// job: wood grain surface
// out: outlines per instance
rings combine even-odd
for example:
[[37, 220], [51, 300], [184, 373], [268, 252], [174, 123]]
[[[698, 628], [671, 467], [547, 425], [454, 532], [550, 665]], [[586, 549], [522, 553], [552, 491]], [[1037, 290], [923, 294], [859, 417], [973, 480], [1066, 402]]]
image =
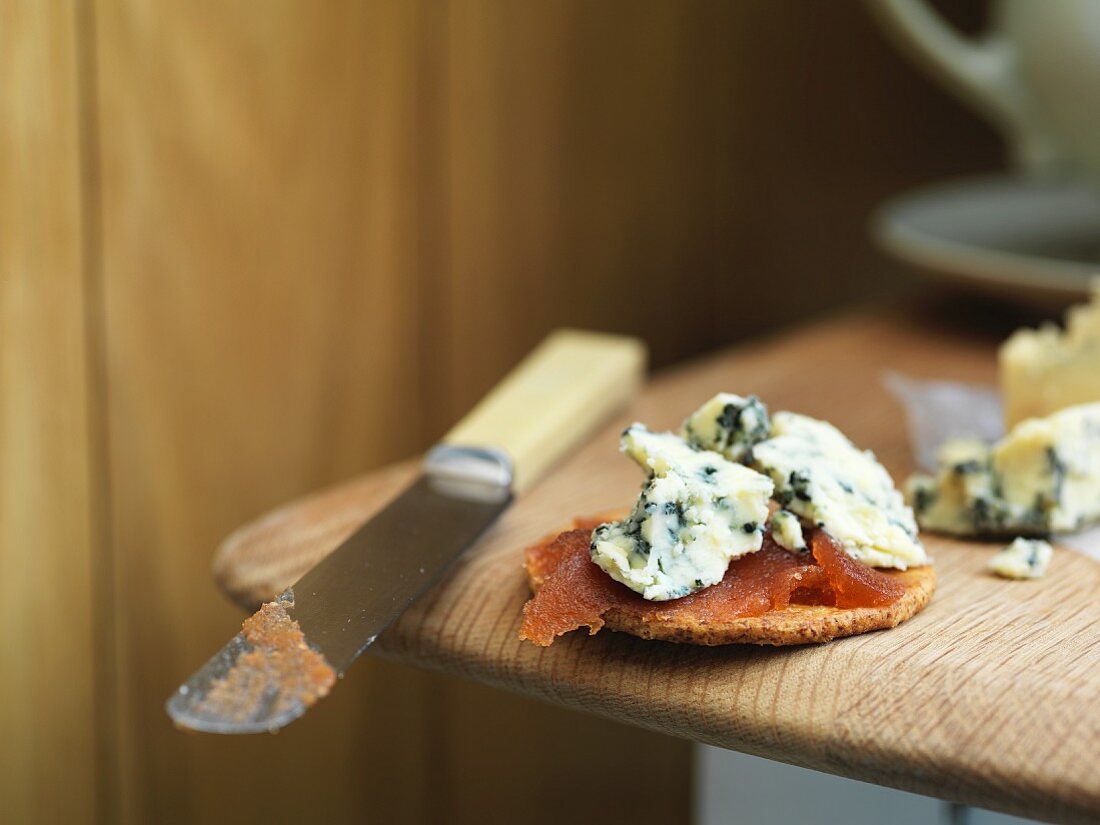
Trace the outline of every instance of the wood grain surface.
[[[711, 649], [650, 642], [608, 632], [592, 637], [573, 632], [545, 650], [517, 640], [521, 607], [528, 595], [521, 567], [522, 548], [574, 516], [621, 506], [636, 492], [638, 470], [615, 453], [617, 431], [629, 419], [667, 428], [716, 391], [757, 392], [771, 405], [827, 418], [879, 455], [897, 478], [910, 466], [903, 415], [879, 384], [887, 367], [918, 376], [991, 381], [994, 367], [990, 342], [892, 318], [859, 317], [837, 320], [789, 337], [730, 351], [658, 377], [635, 406], [513, 507], [482, 543], [466, 555], [445, 582], [420, 601], [371, 648], [385, 657], [451, 673], [650, 729], [885, 785], [1045, 819], [1086, 820], [1100, 815], [1100, 771], [1094, 758], [1100, 724], [1094, 701], [1100, 686], [1100, 564], [1068, 550], [1059, 550], [1045, 580], [1009, 583], [984, 573], [985, 563], [998, 546], [924, 536], [938, 567], [940, 587], [929, 608], [896, 630], [788, 650], [735, 646]], [[233, 534], [222, 547], [217, 568], [221, 585], [245, 604], [277, 592], [328, 551], [405, 482], [416, 467], [405, 464], [287, 507]]]
[[94, 482], [96, 425], [94, 421], [85, 268], [79, 57], [77, 51], [79, 5], [18, 0], [0, 5], [0, 570], [0, 623], [7, 631], [0, 649], [0, 793], [6, 822], [92, 822], [96, 813], [97, 767], [105, 764], [96, 748], [97, 619], [103, 614], [93, 594], [103, 578], [94, 561], [102, 551], [94, 514], [101, 495]]

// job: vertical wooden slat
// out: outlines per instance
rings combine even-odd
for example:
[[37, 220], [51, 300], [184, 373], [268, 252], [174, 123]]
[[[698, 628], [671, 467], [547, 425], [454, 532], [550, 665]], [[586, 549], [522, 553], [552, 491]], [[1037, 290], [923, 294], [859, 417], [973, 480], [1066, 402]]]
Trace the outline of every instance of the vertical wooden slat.
[[366, 661], [316, 713], [276, 738], [228, 739], [185, 735], [171, 728], [161, 704], [175, 684], [227, 638], [241, 619], [213, 588], [207, 563], [218, 540], [244, 519], [283, 499], [422, 447], [426, 425], [416, 364], [431, 339], [418, 310], [415, 163], [415, 90], [419, 60], [416, 6], [349, 3], [313, 8], [296, 4], [209, 3], [120, 3], [104, 0], [96, 5], [110, 451], [117, 580], [123, 817], [129, 821], [344, 820], [367, 809], [383, 820], [415, 816], [427, 797], [422, 727], [425, 675]]
[[78, 120], [77, 23], [73, 6], [26, 1], [0, 5], [0, 571], [0, 624], [5, 633], [0, 653], [0, 793], [6, 822], [91, 822], [95, 817], [94, 642], [93, 633], [94, 495], [89, 457], [89, 379], [81, 208], [80, 136]]

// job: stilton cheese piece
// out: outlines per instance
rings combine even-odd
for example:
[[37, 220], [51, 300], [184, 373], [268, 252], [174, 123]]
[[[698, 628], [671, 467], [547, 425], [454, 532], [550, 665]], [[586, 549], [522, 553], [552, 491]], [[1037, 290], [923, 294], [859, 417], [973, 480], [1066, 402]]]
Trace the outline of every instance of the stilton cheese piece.
[[727, 393], [719, 393], [685, 420], [682, 427], [682, 433], [688, 442], [703, 449], [721, 453], [730, 460], [739, 462], [754, 445], [768, 437], [770, 430], [770, 421], [767, 409], [756, 396], [751, 395], [747, 398]]
[[1045, 575], [1053, 555], [1053, 548], [1047, 541], [1018, 537], [1009, 545], [992, 557], [988, 566], [991, 571], [1002, 577], [1014, 579], [1036, 579]]
[[959, 535], [1009, 535], [1038, 536], [1075, 530], [1100, 518], [1100, 402], [1068, 408], [1045, 418], [1024, 420], [997, 444], [990, 446], [972, 442], [949, 442], [940, 450], [937, 476], [916, 475], [907, 483], [907, 494], [922, 527]]
[[769, 438], [755, 445], [745, 459], [750, 466], [769, 476], [775, 484], [775, 499], [780, 505], [828, 532], [853, 558], [872, 566], [906, 569], [910, 566], [928, 564], [929, 560], [917, 536], [917, 526], [912, 512], [894, 486], [892, 479], [870, 451], [860, 451], [837, 429], [829, 423], [791, 412], [779, 412], [774, 415]]
[[935, 478], [922, 474], [914, 475], [906, 482], [905, 493], [922, 528], [954, 534], [999, 534], [1005, 531], [1008, 518], [1006, 506], [992, 468], [992, 447], [978, 440], [960, 439], [945, 443], [938, 451], [937, 460], [940, 470]]
[[731, 560], [760, 549], [773, 485], [766, 476], [729, 461], [717, 453], [695, 449], [674, 433], [653, 433], [637, 423], [624, 432], [620, 448], [646, 470], [648, 476], [635, 506], [626, 520], [601, 525], [593, 532], [590, 548], [591, 559], [616, 580], [650, 600], [659, 601], [678, 598], [721, 581]]
[[772, 532], [772, 537], [778, 545], [792, 552], [803, 552], [809, 550], [804, 536], [801, 522], [795, 514], [787, 510], [781, 509], [772, 514], [770, 521]]

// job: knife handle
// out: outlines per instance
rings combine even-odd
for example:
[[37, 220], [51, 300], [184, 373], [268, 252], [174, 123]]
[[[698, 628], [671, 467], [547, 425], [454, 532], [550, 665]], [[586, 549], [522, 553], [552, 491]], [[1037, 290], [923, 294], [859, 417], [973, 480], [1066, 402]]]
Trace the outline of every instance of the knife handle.
[[504, 449], [513, 463], [512, 491], [520, 493], [539, 479], [547, 470], [588, 437], [642, 387], [647, 359], [646, 345], [638, 338], [565, 329], [550, 334], [444, 437], [443, 444]]

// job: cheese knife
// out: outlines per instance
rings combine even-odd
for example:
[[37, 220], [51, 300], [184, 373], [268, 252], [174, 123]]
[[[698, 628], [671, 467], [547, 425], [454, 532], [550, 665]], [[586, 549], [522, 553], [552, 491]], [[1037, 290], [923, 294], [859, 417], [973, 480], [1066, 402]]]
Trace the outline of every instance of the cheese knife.
[[[486, 531], [514, 500], [625, 403], [641, 386], [647, 357], [644, 345], [635, 338], [562, 329], [549, 336], [427, 454], [419, 477], [269, 606], [283, 647], [279, 648], [266, 625], [263, 634], [239, 632], [168, 699], [165, 709], [178, 727], [213, 733], [274, 732], [302, 715], [326, 691], [302, 680], [311, 675], [339, 676], [419, 596], [439, 580], [454, 561]], [[251, 622], [270, 617], [267, 606]]]

